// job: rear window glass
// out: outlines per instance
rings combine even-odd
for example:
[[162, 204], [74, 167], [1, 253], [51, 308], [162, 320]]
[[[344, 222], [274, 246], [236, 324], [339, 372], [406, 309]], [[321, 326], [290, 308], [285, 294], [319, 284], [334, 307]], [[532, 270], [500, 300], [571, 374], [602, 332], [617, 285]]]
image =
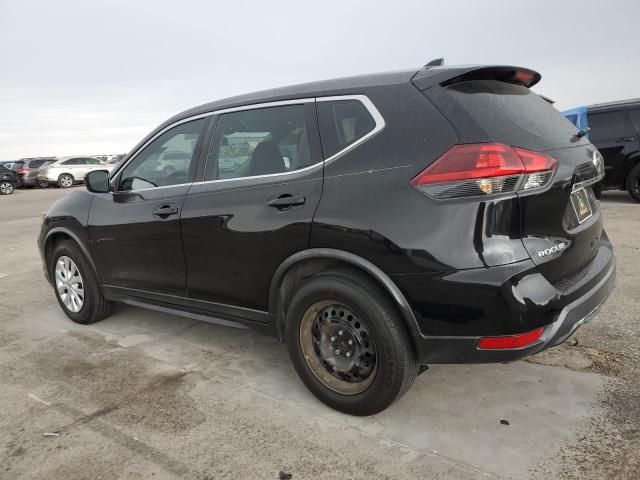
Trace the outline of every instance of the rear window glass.
[[339, 101], [331, 101], [319, 102], [317, 108], [324, 157], [328, 158], [357, 141], [375, 128], [375, 122], [367, 109], [359, 100], [341, 100]]
[[486, 133], [490, 140], [528, 149], [541, 151], [578, 145], [587, 142], [586, 138], [573, 143], [570, 141], [577, 131], [576, 127], [549, 103], [526, 87], [493, 80], [474, 80], [458, 83], [445, 88], [448, 92]]
[[28, 163], [29, 168], [37, 168], [43, 165], [46, 161], [44, 160], [33, 160]]

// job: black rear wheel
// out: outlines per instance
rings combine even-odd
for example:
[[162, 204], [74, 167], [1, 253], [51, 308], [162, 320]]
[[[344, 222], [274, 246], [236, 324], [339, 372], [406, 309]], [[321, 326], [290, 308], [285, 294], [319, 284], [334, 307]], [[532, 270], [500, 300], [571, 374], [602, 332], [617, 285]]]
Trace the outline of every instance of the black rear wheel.
[[353, 415], [370, 415], [382, 411], [403, 395], [413, 383], [418, 371], [413, 345], [395, 306], [383, 290], [366, 275], [348, 270], [335, 270], [315, 276], [299, 288], [287, 309], [287, 342], [289, 353], [296, 371], [309, 390], [322, 401], [333, 408]]
[[640, 202], [640, 161], [632, 168], [627, 177], [626, 183], [626, 187], [629, 194], [632, 198], [638, 202]]
[[323, 300], [313, 304], [305, 311], [299, 330], [299, 340], [301, 349], [310, 370], [324, 386], [340, 394], [351, 395], [363, 392], [370, 386], [376, 374], [377, 360], [376, 346], [366, 321], [362, 318], [349, 306], [335, 300]]

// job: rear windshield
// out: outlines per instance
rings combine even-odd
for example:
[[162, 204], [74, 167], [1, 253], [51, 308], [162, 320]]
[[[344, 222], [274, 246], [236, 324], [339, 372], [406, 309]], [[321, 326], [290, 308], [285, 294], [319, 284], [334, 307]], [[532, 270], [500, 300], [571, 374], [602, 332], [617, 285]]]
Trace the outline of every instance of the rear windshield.
[[445, 89], [471, 116], [487, 134], [490, 140], [528, 149], [540, 151], [579, 145], [588, 142], [584, 138], [579, 141], [571, 140], [577, 132], [576, 127], [548, 102], [524, 86], [511, 84], [493, 80], [474, 80], [454, 84]]

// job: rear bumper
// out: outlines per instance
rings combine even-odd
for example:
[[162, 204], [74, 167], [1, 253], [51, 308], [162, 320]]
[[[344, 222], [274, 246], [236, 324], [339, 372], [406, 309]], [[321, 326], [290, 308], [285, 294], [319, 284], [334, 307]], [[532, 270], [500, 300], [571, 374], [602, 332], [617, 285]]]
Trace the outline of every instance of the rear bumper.
[[50, 183], [54, 183], [57, 182], [57, 178], [54, 173], [44, 172], [46, 173], [39, 172], [37, 176], [37, 180], [42, 181], [46, 181]]
[[22, 177], [22, 185], [25, 186], [36, 186], [39, 184], [37, 176], [28, 177], [24, 176], [26, 177]]
[[[414, 342], [419, 360], [422, 364], [437, 363], [482, 363], [505, 362], [513, 361], [539, 352], [545, 349], [559, 344], [567, 340], [578, 328], [592, 319], [609, 296], [614, 288], [616, 276], [616, 263], [614, 255], [598, 277], [594, 285], [577, 298], [567, 301], [557, 314], [553, 317], [551, 322], [545, 325], [543, 333], [539, 340], [532, 344], [521, 348], [498, 350], [484, 350], [478, 349], [478, 343], [484, 335], [464, 336], [444, 336], [414, 335]], [[520, 333], [531, 330], [531, 326], [527, 326]]]

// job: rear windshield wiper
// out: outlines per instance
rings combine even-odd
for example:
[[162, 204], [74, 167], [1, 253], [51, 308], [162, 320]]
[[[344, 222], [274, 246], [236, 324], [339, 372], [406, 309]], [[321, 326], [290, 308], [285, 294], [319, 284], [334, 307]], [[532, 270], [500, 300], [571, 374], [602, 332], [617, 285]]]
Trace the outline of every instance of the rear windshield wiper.
[[590, 131], [591, 130], [590, 127], [585, 127], [581, 129], [574, 135], [575, 140], [578, 140], [583, 137], [587, 135]]

